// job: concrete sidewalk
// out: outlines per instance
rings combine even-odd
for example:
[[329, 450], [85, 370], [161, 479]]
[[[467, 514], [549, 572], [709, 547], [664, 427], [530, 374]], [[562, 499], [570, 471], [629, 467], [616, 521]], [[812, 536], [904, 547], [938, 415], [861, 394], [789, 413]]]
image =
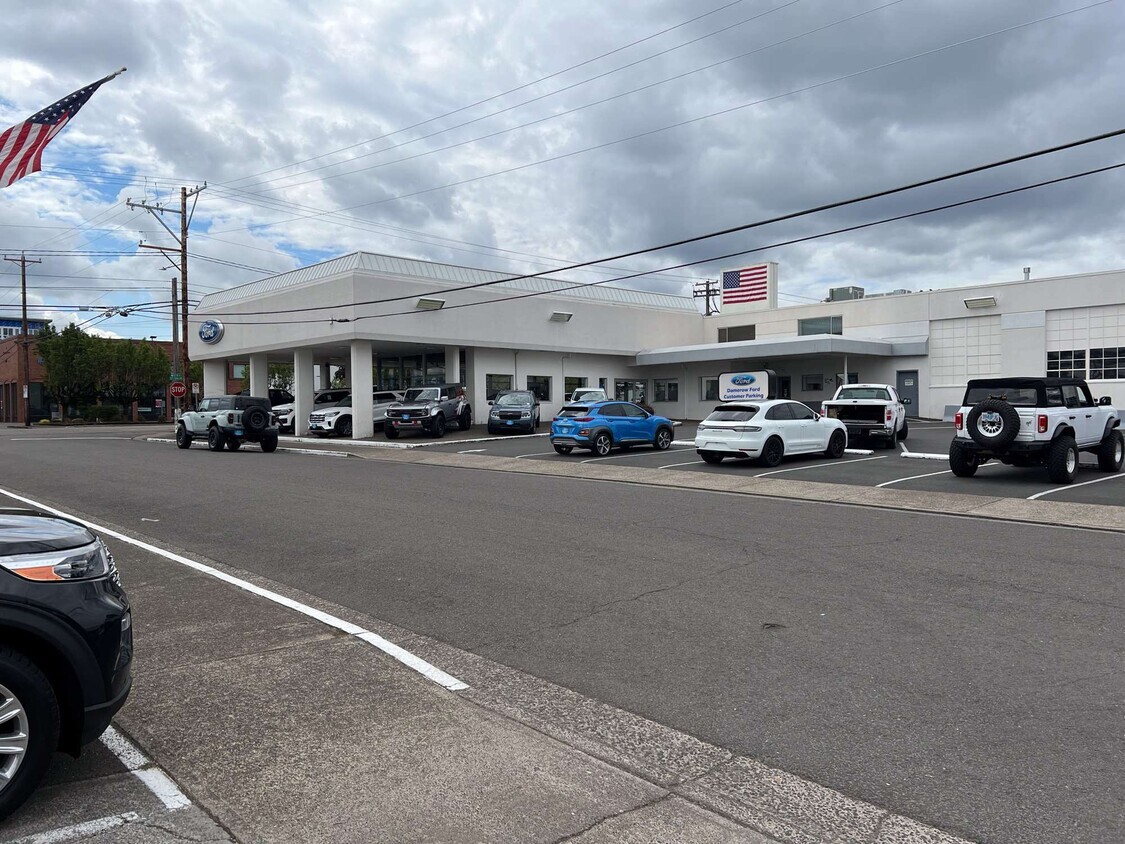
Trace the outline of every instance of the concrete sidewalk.
[[121, 542], [112, 544], [132, 599], [137, 642], [136, 685], [117, 723], [239, 842], [652, 842], [840, 844], [844, 842], [954, 844], [960, 840], [526, 675], [242, 572], [229, 573], [374, 631], [469, 683], [466, 691], [449, 692], [362, 640], [229, 583]]

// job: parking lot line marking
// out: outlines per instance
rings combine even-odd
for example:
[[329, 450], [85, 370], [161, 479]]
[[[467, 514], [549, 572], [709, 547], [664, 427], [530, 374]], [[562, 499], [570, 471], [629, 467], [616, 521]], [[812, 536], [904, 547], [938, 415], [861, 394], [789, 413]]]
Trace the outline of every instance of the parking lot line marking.
[[819, 463], [803, 466], [791, 467], [786, 469], [774, 470], [754, 475], [752, 477], [763, 477], [782, 473], [798, 471], [816, 468], [823, 468], [829, 466], [850, 465], [851, 463], [885, 459], [886, 455], [879, 456], [860, 458], [853, 460], [840, 460], [830, 463]]
[[556, 455], [556, 452], [552, 451], [552, 452], [537, 453], [529, 454], [516, 455], [514, 459], [519, 459], [532, 457], [539, 456], [545, 456]]
[[471, 449], [469, 450], [464, 450], [456, 452], [459, 454], [466, 454], [486, 452], [486, 449]]
[[[946, 470], [896, 479], [882, 483], [876, 485], [876, 488], [888, 486], [911, 480], [948, 474], [952, 474], [952, 470]], [[988, 463], [978, 468], [984, 468], [989, 466], [1002, 465], [1000, 464]]]
[[110, 725], [100, 738], [100, 742], [135, 776], [162, 802], [166, 809], [172, 811], [190, 806], [192, 802], [163, 771], [126, 737]]
[[6, 844], [61, 844], [65, 842], [100, 834], [111, 829], [120, 827], [140, 820], [140, 816], [134, 812], [127, 812], [116, 815], [100, 818], [50, 830], [6, 842]]
[[687, 465], [692, 465], [706, 462], [702, 460], [695, 460], [681, 463], [669, 464], [664, 466], [656, 467], [659, 469], [664, 469]]
[[34, 441], [78, 440], [132, 440], [134, 437], [118, 436], [48, 436], [44, 437], [36, 436], [18, 436], [9, 438], [13, 440]]
[[[601, 457], [594, 457], [580, 461], [581, 463], [596, 462], [640, 456], [649, 456], [658, 452], [654, 451], [639, 451]], [[671, 449], [669, 451], [687, 450], [691, 449]]]
[[1035, 500], [1044, 496], [1088, 485], [1125, 477], [1125, 474], [1119, 473], [1109, 474], [1103, 477], [1075, 484], [1062, 485], [1028, 496], [1026, 500]]
[[[212, 567], [135, 538], [121, 532], [104, 527], [4, 489], [0, 489], [0, 494], [25, 503], [45, 512], [49, 512], [83, 523], [96, 533], [112, 537], [240, 588], [314, 619], [326, 625], [360, 638], [401, 662], [401, 655], [410, 653], [357, 625]], [[412, 660], [404, 664], [451, 691], [461, 691], [469, 688], [467, 684], [411, 654]]]

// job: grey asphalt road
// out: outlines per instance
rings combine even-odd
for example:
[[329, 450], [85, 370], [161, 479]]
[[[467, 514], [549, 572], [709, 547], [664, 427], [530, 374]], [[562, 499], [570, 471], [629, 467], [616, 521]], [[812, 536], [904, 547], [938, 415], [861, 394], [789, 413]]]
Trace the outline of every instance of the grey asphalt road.
[[1116, 534], [822, 504], [365, 460], [247, 452], [217, 454], [125, 440], [24, 440], [0, 439], [1, 487], [57, 503], [304, 590], [523, 670], [958, 835], [986, 842], [1096, 844], [1125, 838], [1125, 717], [1124, 538]]

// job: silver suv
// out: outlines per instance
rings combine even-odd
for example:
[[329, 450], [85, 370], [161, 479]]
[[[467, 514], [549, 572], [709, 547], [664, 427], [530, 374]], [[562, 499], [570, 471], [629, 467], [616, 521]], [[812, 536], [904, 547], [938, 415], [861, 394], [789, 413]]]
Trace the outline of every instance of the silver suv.
[[458, 384], [413, 388], [407, 390], [401, 402], [391, 405], [387, 408], [384, 432], [388, 439], [396, 439], [400, 432], [412, 430], [423, 431], [433, 437], [440, 438], [444, 435], [449, 425], [456, 423], [460, 431], [468, 430], [472, 424], [472, 409], [464, 394], [463, 388]]
[[268, 398], [228, 395], [202, 399], [196, 411], [185, 412], [178, 421], [176, 427], [176, 444], [181, 449], [189, 449], [195, 437], [206, 437], [209, 449], [213, 451], [229, 450], [234, 452], [245, 442], [258, 443], [263, 452], [273, 452], [277, 449], [279, 432], [277, 420]]
[[980, 465], [994, 458], [1007, 465], [1024, 467], [1035, 465], [1045, 466], [1051, 482], [1072, 483], [1077, 476], [1080, 451], [1095, 454], [1101, 471], [1120, 472], [1125, 455], [1120, 416], [1107, 396], [1095, 402], [1086, 382], [1078, 378], [1041, 378], [1001, 378], [973, 380], [968, 383], [962, 406], [955, 416], [956, 435], [950, 446], [949, 461], [951, 472], [960, 477], [972, 477]]

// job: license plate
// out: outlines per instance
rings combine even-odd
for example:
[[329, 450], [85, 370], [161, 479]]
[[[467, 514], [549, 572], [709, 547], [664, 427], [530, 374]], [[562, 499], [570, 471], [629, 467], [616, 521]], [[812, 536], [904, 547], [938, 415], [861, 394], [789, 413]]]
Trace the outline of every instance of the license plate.
[[234, 432], [235, 437], [236, 436], [243, 436], [244, 431], [240, 429], [236, 429]]
[[510, 425], [514, 424], [513, 421], [509, 420], [505, 423], [510, 426]]
[[411, 418], [409, 414], [403, 414], [402, 417], [404, 419], [409, 419]]

